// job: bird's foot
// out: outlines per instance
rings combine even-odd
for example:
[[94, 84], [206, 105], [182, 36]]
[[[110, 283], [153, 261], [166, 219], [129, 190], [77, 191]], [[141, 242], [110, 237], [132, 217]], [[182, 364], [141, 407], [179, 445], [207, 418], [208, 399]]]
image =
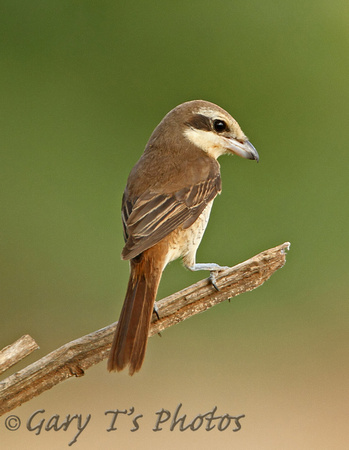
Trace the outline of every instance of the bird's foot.
[[[158, 320], [160, 320], [159, 311], [156, 303], [155, 301], [153, 308], [153, 313], [155, 313], [155, 316], [156, 314]], [[160, 332], [156, 333], [158, 334], [158, 336], [162, 337], [161, 333]]]
[[217, 285], [216, 277], [216, 274], [221, 271], [225, 270], [229, 268], [228, 266], [221, 266], [215, 263], [203, 263], [199, 264], [195, 264], [194, 266], [188, 268], [193, 271], [203, 270], [207, 270], [210, 271], [209, 281], [216, 290], [216, 291], [220, 291]]
[[155, 301], [153, 309], [153, 313], [155, 313], [155, 316], [156, 314], [158, 320], [160, 320], [159, 311], [156, 303]]
[[216, 275], [217, 271], [212, 271], [210, 272], [209, 281], [217, 292], [219, 291], [219, 289], [217, 285]]

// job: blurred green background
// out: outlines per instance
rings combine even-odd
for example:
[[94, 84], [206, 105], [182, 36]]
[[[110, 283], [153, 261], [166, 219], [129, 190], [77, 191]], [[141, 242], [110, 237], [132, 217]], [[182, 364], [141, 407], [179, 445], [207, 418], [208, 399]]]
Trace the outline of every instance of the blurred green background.
[[[82, 379], [71, 379], [12, 412], [22, 419], [22, 428], [16, 432], [6, 430], [3, 416], [0, 420], [0, 437], [6, 448], [66, 448], [76, 432], [43, 432], [37, 437], [23, 426], [31, 413], [44, 408], [46, 419], [55, 414], [92, 414], [91, 422], [73, 448], [168, 448], [312, 449], [347, 448], [348, 386], [348, 202], [349, 5], [347, 1], [215, 1], [170, 2], [52, 1], [1, 1], [0, 6], [1, 46], [0, 56], [1, 124], [0, 256], [1, 348], [28, 332], [42, 348], [18, 367], [22, 367], [69, 341], [111, 323], [118, 319], [128, 278], [128, 264], [119, 258], [123, 244], [120, 214], [121, 196], [130, 170], [139, 157], [154, 127], [170, 109], [185, 101], [200, 98], [220, 104], [235, 117], [261, 155], [259, 165], [237, 158], [221, 158], [223, 193], [216, 201], [206, 233], [198, 253], [198, 261], [234, 265], [261, 251], [289, 240], [292, 245], [285, 265], [263, 287], [218, 306], [150, 339], [143, 371], [131, 378], [126, 373], [108, 374], [105, 362], [89, 370]], [[155, 412], [163, 408], [173, 411], [181, 401], [189, 419], [217, 407], [217, 414], [245, 414], [240, 431], [171, 431], [153, 432]], [[158, 298], [168, 295], [207, 275], [189, 273], [177, 261], [166, 268]], [[131, 433], [131, 422], [121, 422], [117, 432], [105, 432], [109, 424], [105, 410], [132, 408], [144, 416], [139, 432]]]

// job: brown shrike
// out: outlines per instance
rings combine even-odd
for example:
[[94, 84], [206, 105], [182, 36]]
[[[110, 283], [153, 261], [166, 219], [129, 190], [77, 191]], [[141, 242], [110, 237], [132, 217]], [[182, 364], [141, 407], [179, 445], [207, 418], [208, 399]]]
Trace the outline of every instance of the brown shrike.
[[122, 216], [125, 244], [122, 253], [122, 258], [130, 261], [130, 275], [126, 295], [109, 356], [108, 371], [119, 371], [128, 366], [130, 375], [140, 370], [145, 356], [150, 324], [157, 292], [162, 273], [168, 263], [181, 257], [185, 266], [191, 271], [206, 270], [213, 273], [225, 268], [213, 263], [203, 264], [196, 264], [196, 253], [208, 222], [214, 198], [221, 192], [220, 168], [217, 158], [224, 154], [235, 154], [248, 159], [259, 160], [258, 153], [243, 132], [238, 124], [225, 110], [210, 102], [198, 100], [181, 104], [168, 113], [153, 132], [141, 157], [130, 173], [122, 201]]

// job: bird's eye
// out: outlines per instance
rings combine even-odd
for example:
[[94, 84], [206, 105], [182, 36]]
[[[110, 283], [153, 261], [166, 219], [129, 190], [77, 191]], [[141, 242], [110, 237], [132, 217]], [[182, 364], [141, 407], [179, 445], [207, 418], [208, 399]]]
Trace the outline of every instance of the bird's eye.
[[227, 126], [225, 122], [217, 119], [213, 123], [214, 130], [219, 133], [225, 131], [227, 128]]

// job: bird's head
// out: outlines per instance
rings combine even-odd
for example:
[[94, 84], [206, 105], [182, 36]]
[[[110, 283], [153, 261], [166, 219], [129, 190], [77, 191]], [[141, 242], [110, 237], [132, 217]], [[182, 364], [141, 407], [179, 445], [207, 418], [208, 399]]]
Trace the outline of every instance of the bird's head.
[[228, 112], [216, 105], [206, 101], [196, 100], [183, 103], [169, 113], [168, 118], [171, 119], [170, 115], [184, 126], [183, 134], [191, 143], [200, 148], [212, 157], [216, 159], [223, 154], [235, 154], [247, 159], [259, 161], [259, 156], [257, 151], [243, 132], [237, 122]]

